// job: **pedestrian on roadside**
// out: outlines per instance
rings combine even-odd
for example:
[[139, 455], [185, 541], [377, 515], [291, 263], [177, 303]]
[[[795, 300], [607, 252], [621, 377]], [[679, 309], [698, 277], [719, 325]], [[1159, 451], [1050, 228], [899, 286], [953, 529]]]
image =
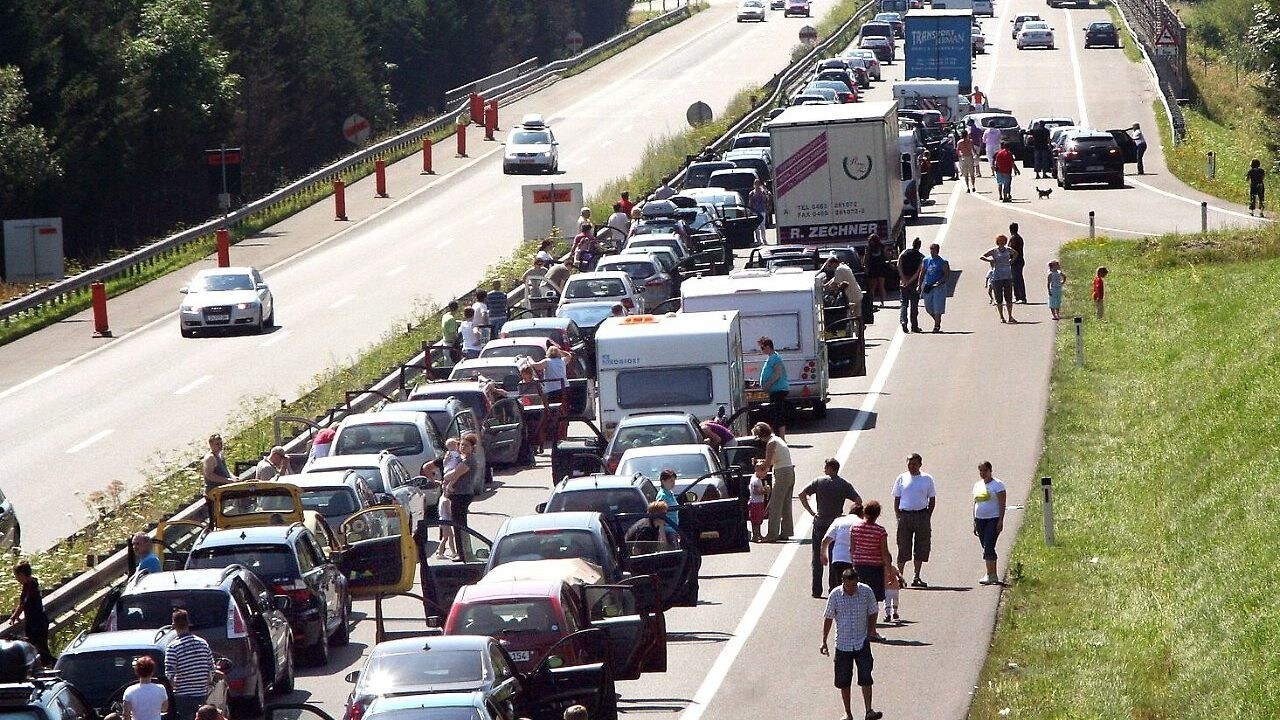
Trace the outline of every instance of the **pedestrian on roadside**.
[[886, 565], [885, 594], [884, 609], [885, 613], [884, 622], [900, 622], [899, 612], [900, 604], [900, 590], [903, 586], [903, 578], [894, 565]]
[[477, 289], [474, 294], [473, 299], [472, 308], [474, 312], [473, 321], [478, 328], [483, 328], [491, 325], [489, 309], [486, 302], [487, 292], [483, 289]]
[[558, 293], [562, 293], [565, 285], [570, 277], [577, 268], [571, 258], [563, 263], [558, 263], [550, 267], [546, 275], [547, 283], [551, 285]]
[[829, 526], [821, 541], [820, 558], [828, 568], [828, 591], [841, 583], [840, 578], [843, 571], [853, 567], [851, 548], [851, 530], [854, 524], [861, 522], [864, 509], [861, 505], [854, 505], [849, 513], [838, 518]]
[[676, 471], [671, 468], [666, 468], [660, 471], [659, 479], [660, 483], [656, 493], [656, 500], [664, 502], [668, 508], [666, 516], [669, 525], [668, 532], [674, 534], [679, 527], [680, 522], [678, 508], [680, 503], [674, 491], [677, 475]]
[[885, 281], [888, 275], [888, 262], [886, 249], [877, 234], [873, 233], [868, 236], [868, 240], [863, 252], [862, 263], [867, 272], [868, 284], [867, 292], [871, 294], [873, 301], [878, 299], [882, 309], [884, 306], [886, 295]]
[[138, 532], [131, 537], [130, 544], [135, 571], [143, 571], [153, 573], [162, 572], [162, 565], [155, 553], [152, 538], [144, 532]]
[[772, 427], [777, 435], [785, 439], [789, 417], [788, 399], [790, 383], [784, 360], [776, 350], [772, 339], [763, 335], [758, 341], [758, 349], [767, 357], [761, 368], [759, 382], [760, 389], [768, 394], [769, 404], [774, 423]]
[[752, 531], [751, 542], [759, 543], [763, 541], [761, 526], [765, 519], [768, 494], [765, 484], [765, 480], [768, 474], [768, 469], [763, 459], [759, 459], [754, 462], [753, 473], [748, 486], [749, 495], [747, 509]]
[[1144, 169], [1143, 158], [1147, 148], [1147, 144], [1139, 123], [1135, 122], [1129, 130], [1135, 144], [1136, 150], [1137, 175], [1145, 175]]
[[1011, 189], [1013, 175], [1020, 175], [1020, 170], [1013, 154], [1007, 142], [1001, 142], [998, 150], [995, 154], [993, 162], [993, 168], [996, 178], [998, 192], [1002, 202], [1012, 202]]
[[612, 213], [606, 222], [607, 227], [614, 231], [614, 237], [620, 240], [627, 238], [630, 227], [630, 222], [629, 211], [624, 211], [622, 203], [619, 202], [614, 204]]
[[1102, 319], [1104, 314], [1105, 277], [1108, 275], [1108, 269], [1104, 266], [1097, 268], [1092, 285], [1092, 298], [1095, 305], [1096, 315], [1098, 319]]
[[19, 598], [9, 618], [9, 625], [16, 625], [20, 619], [24, 622], [23, 633], [26, 639], [39, 653], [41, 661], [46, 669], [52, 669], [56, 660], [49, 647], [49, 620], [44, 607], [38, 579], [34, 576], [30, 563], [24, 560], [16, 563], [12, 570], [13, 576], [20, 586]]
[[964, 179], [966, 187], [966, 192], [974, 192], [976, 188], [976, 176], [975, 172], [977, 163], [975, 159], [974, 145], [968, 134], [961, 134], [956, 144], [956, 153], [958, 157], [960, 172]]
[[921, 294], [927, 314], [934, 320], [933, 333], [941, 333], [941, 322], [946, 309], [947, 289], [950, 271], [949, 263], [944, 257], [940, 256], [940, 245], [935, 242], [930, 245], [930, 255], [923, 259], [923, 271], [921, 279]]
[[553, 240], [549, 239], [545, 239], [540, 244], [535, 258], [542, 259], [544, 267], [549, 269], [557, 263], [558, 259], [552, 254], [555, 244]]
[[475, 307], [469, 307], [464, 310], [464, 318], [460, 326], [460, 332], [462, 344], [462, 356], [467, 359], [473, 359], [478, 357], [482, 347], [482, 334], [475, 319]]
[[[915, 238], [910, 249], [903, 251], [899, 256], [897, 266], [900, 283], [900, 324], [903, 332], [923, 332], [918, 321], [920, 295], [919, 291], [924, 257], [920, 250], [922, 242], [920, 238]], [[910, 331], [907, 327], [910, 320]]]
[[172, 612], [171, 625], [177, 636], [164, 650], [164, 675], [171, 685], [178, 718], [193, 718], [200, 707], [205, 704], [209, 694], [214, 670], [213, 656], [207, 641], [191, 632], [190, 619], [187, 610], [179, 609]]
[[996, 240], [996, 246], [985, 252], [980, 259], [990, 264], [994, 274], [995, 303], [1002, 323], [1006, 323], [1005, 310], [1006, 306], [1008, 311], [1008, 318], [1007, 322], [1016, 324], [1018, 322], [1012, 315], [1013, 298], [1012, 285], [1012, 261], [1016, 254], [1007, 246], [1008, 238], [1004, 235], [997, 235]]
[[918, 193], [921, 205], [929, 205], [934, 204], [929, 201], [929, 195], [935, 183], [932, 176], [933, 170], [933, 165], [929, 150], [922, 150], [918, 161], [920, 178]]
[[1016, 254], [1011, 261], [1012, 281], [1012, 288], [1015, 302], [1027, 304], [1026, 286], [1024, 274], [1025, 266], [1025, 241], [1019, 233], [1019, 225], [1016, 221], [1009, 224], [1009, 247]]
[[598, 259], [598, 243], [589, 223], [585, 222], [579, 225], [579, 232], [574, 238], [572, 248], [572, 256], [574, 264], [585, 271], [590, 272]]
[[255, 467], [255, 479], [259, 481], [271, 481], [289, 473], [290, 469], [288, 457], [283, 446], [274, 446], [267, 455], [262, 458]]
[[[460, 321], [458, 317], [459, 305], [456, 301], [451, 300], [446, 307], [446, 311], [441, 321], [442, 343], [450, 348], [461, 351], [461, 337], [459, 333]], [[451, 352], [452, 358], [456, 363], [458, 356]]]
[[508, 294], [502, 290], [502, 280], [494, 279], [491, 283], [490, 290], [485, 296], [485, 302], [491, 327], [491, 337], [495, 338], [500, 336], [501, 329], [508, 317]]
[[208, 441], [209, 452], [202, 459], [202, 473], [206, 495], [214, 488], [234, 481], [228, 468], [224, 454], [224, 442], [220, 435], [216, 433], [209, 436]]
[[657, 200], [666, 200], [675, 195], [676, 191], [671, 185], [671, 177], [664, 177], [660, 186], [654, 191], [654, 198]]
[[1067, 280], [1066, 274], [1061, 271], [1059, 260], [1055, 259], [1049, 262], [1046, 282], [1047, 286], [1048, 304], [1052, 319], [1057, 320], [1061, 319], [1060, 311], [1063, 297], [1064, 287]]
[[617, 204], [621, 207], [621, 211], [629, 215], [634, 206], [634, 205], [630, 199], [630, 195], [628, 190], [623, 190], [620, 194], [619, 200]]
[[161, 720], [162, 715], [168, 712], [168, 692], [164, 686], [153, 681], [156, 670], [155, 660], [148, 656], [140, 656], [133, 659], [133, 669], [138, 682], [128, 687], [124, 692], [122, 698], [122, 720]]
[[931, 545], [931, 519], [936, 503], [936, 492], [934, 480], [931, 475], [921, 472], [922, 456], [913, 452], [907, 459], [907, 472], [901, 473], [895, 480], [892, 491], [897, 522], [896, 538], [898, 549], [897, 567], [900, 574], [904, 572], [907, 560], [913, 560], [914, 574], [911, 587], [929, 587], [921, 578], [922, 565], [929, 560]]
[[792, 496], [795, 480], [795, 469], [790, 450], [784, 439], [773, 433], [772, 429], [767, 423], [759, 422], [752, 427], [753, 436], [765, 446], [764, 464], [766, 472], [772, 473], [773, 481], [767, 508], [767, 529], [761, 542], [770, 543], [789, 539], [794, 531]]
[[1260, 161], [1255, 158], [1250, 162], [1250, 168], [1246, 173], [1249, 189], [1249, 212], [1252, 217], [1256, 201], [1259, 217], [1264, 217], [1263, 206], [1265, 195], [1265, 170], [1261, 168]]
[[985, 565], [985, 574], [979, 581], [980, 585], [998, 584], [996, 542], [1003, 529], [1007, 494], [1005, 484], [993, 476], [993, 465], [988, 461], [983, 461], [978, 466], [979, 479], [973, 487], [974, 509], [974, 534], [979, 540], [982, 548]]
[[995, 127], [988, 127], [983, 132], [982, 139], [988, 163], [992, 166], [993, 177], [995, 177], [995, 156], [1001, 148], [1003, 136], [1000, 129]]
[[766, 245], [766, 232], [770, 200], [769, 193], [762, 180], [756, 179], [753, 184], [753, 188], [747, 197], [748, 207], [760, 217], [760, 221], [755, 230], [755, 240], [757, 245]]
[[[306, 464], [310, 465], [314, 460], [326, 457], [330, 454], [332, 443], [336, 435], [336, 430], [327, 427], [319, 430], [311, 442], [311, 446], [308, 453]], [[458, 356], [460, 359], [460, 350]]]
[[975, 170], [977, 178], [982, 176], [979, 162], [983, 147], [985, 134], [982, 128], [978, 126], [972, 118], [967, 120], [967, 127], [965, 131], [969, 138], [975, 160]]
[[[861, 497], [850, 483], [839, 475], [840, 463], [836, 458], [827, 458], [824, 462], [824, 475], [812, 481], [800, 491], [798, 498], [803, 509], [814, 517], [811, 532], [811, 593], [814, 598], [821, 598], [823, 594], [823, 578], [825, 563], [822, 559], [821, 547], [822, 541], [832, 523], [844, 514], [846, 500], [854, 506], [861, 505]], [[816, 510], [810, 505], [809, 496], [814, 496], [816, 500]]]
[[1032, 150], [1034, 171], [1037, 179], [1050, 177], [1050, 148], [1051, 130], [1041, 121], [1037, 121], [1033, 126], [1028, 134]]
[[862, 693], [866, 720], [879, 720], [884, 714], [872, 708], [873, 665], [874, 661], [869, 640], [875, 633], [878, 605], [870, 588], [860, 582], [857, 573], [851, 568], [842, 573], [842, 585], [832, 590], [825, 609], [820, 654], [830, 656], [827, 637], [834, 622], [836, 628], [834, 664], [834, 684], [840, 690], [846, 720], [852, 720], [851, 695], [855, 666], [857, 671], [857, 681]]
[[[864, 505], [861, 520], [853, 523], [849, 528], [851, 562], [861, 581], [872, 589], [877, 603], [885, 600], [885, 581], [887, 570], [892, 564], [892, 556], [887, 543], [888, 531], [877, 522], [882, 513], [882, 505], [877, 501], [873, 500]], [[873, 631], [872, 635], [873, 639], [880, 639], [878, 634]]]

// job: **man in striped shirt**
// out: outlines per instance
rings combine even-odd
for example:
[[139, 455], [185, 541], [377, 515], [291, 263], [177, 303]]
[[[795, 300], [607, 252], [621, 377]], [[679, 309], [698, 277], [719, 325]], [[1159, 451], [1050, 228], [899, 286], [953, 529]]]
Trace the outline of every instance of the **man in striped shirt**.
[[197, 711], [205, 702], [209, 693], [214, 669], [213, 655], [207, 642], [191, 632], [189, 615], [186, 610], [178, 609], [173, 612], [171, 623], [178, 637], [166, 647], [164, 661], [165, 675], [172, 685], [178, 720], [194, 720]]

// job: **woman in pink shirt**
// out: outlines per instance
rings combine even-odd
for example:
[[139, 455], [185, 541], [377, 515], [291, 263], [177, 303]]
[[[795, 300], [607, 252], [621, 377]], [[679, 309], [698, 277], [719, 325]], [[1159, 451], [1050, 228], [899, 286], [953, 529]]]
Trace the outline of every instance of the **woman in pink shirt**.
[[[863, 520], [852, 525], [850, 539], [851, 557], [860, 582], [869, 586], [873, 591], [877, 602], [883, 602], [885, 598], [885, 568], [893, 563], [887, 543], [887, 530], [877, 522], [882, 510], [881, 505], [878, 501], [872, 500], [863, 507]], [[881, 637], [877, 634], [871, 636], [875, 641]]]

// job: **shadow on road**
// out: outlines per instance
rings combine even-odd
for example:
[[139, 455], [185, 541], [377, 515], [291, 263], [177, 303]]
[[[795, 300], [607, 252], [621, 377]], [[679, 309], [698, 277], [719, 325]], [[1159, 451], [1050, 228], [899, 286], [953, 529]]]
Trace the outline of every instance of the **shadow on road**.
[[666, 637], [668, 642], [688, 643], [699, 644], [710, 644], [727, 642], [733, 635], [732, 633], [717, 631], [697, 631], [675, 632], [668, 631]]
[[764, 578], [771, 577], [766, 573], [730, 573], [732, 574], [708, 575], [699, 574], [699, 579], [728, 579], [751, 578]]

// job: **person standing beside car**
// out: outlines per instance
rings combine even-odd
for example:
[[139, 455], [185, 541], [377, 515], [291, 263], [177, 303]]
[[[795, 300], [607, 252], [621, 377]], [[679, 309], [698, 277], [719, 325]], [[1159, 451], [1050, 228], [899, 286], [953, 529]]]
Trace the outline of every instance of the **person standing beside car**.
[[1041, 121], [1037, 121], [1028, 133], [1033, 153], [1033, 163], [1036, 179], [1049, 177], [1051, 130]]
[[213, 656], [207, 641], [191, 632], [189, 613], [185, 610], [179, 609], [172, 613], [171, 624], [178, 637], [165, 648], [164, 659], [164, 674], [172, 686], [178, 718], [193, 718], [197, 710], [205, 703], [210, 691], [214, 668]]
[[766, 245], [766, 232], [770, 202], [770, 196], [762, 180], [756, 179], [753, 183], [753, 188], [747, 197], [749, 208], [760, 217], [760, 221], [755, 230], [755, 240], [758, 245]]
[[153, 682], [157, 664], [151, 657], [141, 656], [133, 660], [133, 669], [137, 678], [137, 684], [128, 687], [123, 694], [122, 701], [123, 707], [122, 716], [123, 720], [160, 720], [163, 715], [168, 712], [168, 693], [164, 686]]
[[136, 571], [155, 573], [162, 572], [162, 564], [154, 551], [153, 542], [150, 536], [142, 532], [138, 532], [131, 537], [131, 546], [136, 563]]
[[760, 388], [767, 394], [774, 421], [774, 432], [780, 437], [785, 438], [789, 416], [788, 398], [789, 392], [789, 380], [784, 360], [776, 350], [772, 339], [764, 335], [758, 339], [759, 351], [767, 356], [761, 368], [759, 382]]
[[234, 481], [230, 473], [223, 453], [224, 443], [220, 435], [215, 433], [208, 438], [209, 453], [202, 458], [202, 471], [205, 493], [207, 494], [214, 488]]
[[1140, 127], [1140, 124], [1135, 122], [1131, 127], [1129, 131], [1135, 144], [1136, 153], [1137, 175], [1145, 175], [1144, 170], [1143, 158], [1147, 148], [1147, 143]]
[[1009, 247], [1016, 255], [1011, 262], [1013, 295], [1016, 303], [1027, 304], [1026, 286], [1024, 273], [1025, 269], [1025, 245], [1023, 237], [1019, 234], [1019, 225], [1016, 221], [1009, 224]]
[[53, 668], [55, 659], [49, 647], [49, 620], [44, 607], [38, 579], [34, 575], [30, 564], [26, 561], [20, 561], [13, 566], [13, 576], [20, 586], [20, 593], [17, 604], [9, 619], [10, 625], [16, 625], [21, 617], [24, 622], [24, 633], [28, 642], [38, 650], [41, 661], [47, 669]]
[[[797, 496], [803, 509], [814, 517], [811, 535], [811, 593], [814, 598], [821, 598], [823, 593], [823, 574], [826, 565], [822, 560], [822, 540], [832, 523], [844, 514], [844, 503], [848, 501], [856, 506], [861, 505], [861, 497], [849, 482], [839, 475], [840, 463], [835, 457], [824, 460], [824, 474], [807, 485]], [[816, 510], [809, 504], [810, 495], [815, 497]]]
[[784, 440], [775, 434], [767, 423], [760, 422], [753, 425], [752, 432], [757, 441], [764, 443], [765, 455], [764, 459], [765, 469], [773, 474], [773, 481], [767, 507], [768, 522], [766, 532], [761, 542], [771, 543], [790, 538], [794, 531], [792, 496], [795, 480], [795, 469], [789, 447]]

